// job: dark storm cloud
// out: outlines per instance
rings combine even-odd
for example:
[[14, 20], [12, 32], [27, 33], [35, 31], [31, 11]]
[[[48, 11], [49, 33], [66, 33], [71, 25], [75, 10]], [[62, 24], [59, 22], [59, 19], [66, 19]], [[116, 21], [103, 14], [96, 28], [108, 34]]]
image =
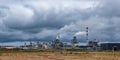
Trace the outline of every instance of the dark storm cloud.
[[103, 30], [103, 34], [108, 37], [104, 37], [107, 38], [108, 42], [109, 40], [112, 41], [119, 41], [119, 37], [117, 36], [120, 36], [119, 34], [120, 30], [120, 25], [119, 27], [120, 19], [119, 21], [120, 17], [120, 13], [119, 9], [120, 11], [119, 5], [120, 1], [118, 0], [113, 0], [115, 1], [111, 0], [110, 1], [106, 0], [105, 1], [103, 0], [99, 3], [101, 4], [95, 9], [99, 10], [97, 11], [98, 15], [99, 16], [104, 18], [104, 23], [106, 27], [101, 30], [102, 32]]
[[109, 0], [101, 0], [100, 4], [96, 9], [98, 14], [103, 17], [108, 17], [109, 18], [116, 17], [120, 17], [120, 12], [119, 9], [120, 11], [119, 5], [120, 1], [118, 0], [116, 0], [112, 1], [114, 0], [107, 1]]
[[[8, 40], [10, 39], [11, 41], [16, 39], [17, 40], [21, 39], [22, 40], [36, 39], [48, 40], [46, 39], [53, 40], [56, 35], [59, 31], [61, 34], [61, 39], [64, 40], [71, 40], [73, 35], [77, 32], [80, 31], [85, 31], [85, 27], [87, 26], [90, 28], [89, 37], [91, 40], [96, 38], [102, 42], [108, 42], [112, 41], [115, 42], [119, 40], [120, 34], [119, 35], [120, 29], [119, 25], [120, 13], [119, 9], [120, 11], [119, 5], [120, 1], [118, 0], [110, 0], [112, 1], [106, 0], [69, 0], [71, 1], [65, 0], [60, 0], [62, 1], [57, 0], [53, 1], [54, 0], [0, 0], [0, 38], [3, 40]], [[78, 36], [78, 39], [84, 40], [85, 39], [85, 35], [82, 35]]]

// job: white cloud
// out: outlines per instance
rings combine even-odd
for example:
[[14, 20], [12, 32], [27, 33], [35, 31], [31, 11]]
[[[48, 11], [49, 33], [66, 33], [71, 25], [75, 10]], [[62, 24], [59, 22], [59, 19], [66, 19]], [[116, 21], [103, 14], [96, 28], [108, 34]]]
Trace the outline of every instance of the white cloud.
[[10, 6], [7, 14], [8, 16], [5, 17], [7, 18], [3, 20], [6, 25], [11, 27], [11, 25], [19, 27], [20, 26], [24, 26], [33, 22], [32, 17], [33, 19], [34, 13], [32, 10], [32, 9], [27, 8], [21, 5], [12, 5], [14, 6]]

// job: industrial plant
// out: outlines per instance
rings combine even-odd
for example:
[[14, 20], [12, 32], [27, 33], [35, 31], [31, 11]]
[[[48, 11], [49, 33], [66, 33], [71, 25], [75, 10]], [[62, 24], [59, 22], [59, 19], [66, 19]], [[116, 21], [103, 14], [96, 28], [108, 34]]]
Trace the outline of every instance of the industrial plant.
[[0, 48], [3, 49], [15, 49], [26, 50], [37, 49], [35, 50], [48, 49], [56, 49], [60, 50], [67, 49], [73, 49], [88, 50], [94, 50], [92, 51], [97, 50], [113, 50], [113, 49], [117, 51], [119, 51], [120, 49], [120, 43], [100, 43], [99, 40], [96, 39], [92, 40], [89, 39], [89, 29], [90, 28], [86, 27], [85, 36], [86, 34], [86, 45], [79, 45], [79, 43], [77, 37], [78, 36], [73, 36], [73, 39], [71, 39], [71, 43], [69, 44], [62, 42], [60, 37], [60, 33], [57, 34], [56, 39], [55, 39], [48, 43], [49, 42], [45, 42], [43, 43], [39, 41], [35, 43], [36, 42], [30, 42], [29, 44], [23, 43], [25, 44], [18, 47], [10, 46], [1, 46]]

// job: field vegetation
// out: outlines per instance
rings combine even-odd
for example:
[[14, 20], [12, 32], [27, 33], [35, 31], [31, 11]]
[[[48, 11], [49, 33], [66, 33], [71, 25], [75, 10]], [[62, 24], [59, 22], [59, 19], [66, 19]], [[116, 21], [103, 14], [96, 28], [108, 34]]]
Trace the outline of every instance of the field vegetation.
[[0, 60], [120, 60], [120, 52], [118, 51], [112, 52], [114, 51], [88, 51], [82, 50], [84, 51], [80, 50], [67, 50], [63, 51], [55, 50], [0, 50]]

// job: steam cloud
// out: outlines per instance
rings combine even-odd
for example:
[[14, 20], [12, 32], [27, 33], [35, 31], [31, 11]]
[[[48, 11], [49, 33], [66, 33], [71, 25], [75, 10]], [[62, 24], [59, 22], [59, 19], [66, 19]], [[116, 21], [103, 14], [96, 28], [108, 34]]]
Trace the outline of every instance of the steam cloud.
[[75, 25], [71, 24], [70, 25], [66, 25], [59, 30], [59, 33], [64, 33], [62, 32], [68, 31], [75, 28]]
[[76, 35], [73, 36], [84, 35], [87, 33], [85, 31], [80, 31], [74, 34]]

